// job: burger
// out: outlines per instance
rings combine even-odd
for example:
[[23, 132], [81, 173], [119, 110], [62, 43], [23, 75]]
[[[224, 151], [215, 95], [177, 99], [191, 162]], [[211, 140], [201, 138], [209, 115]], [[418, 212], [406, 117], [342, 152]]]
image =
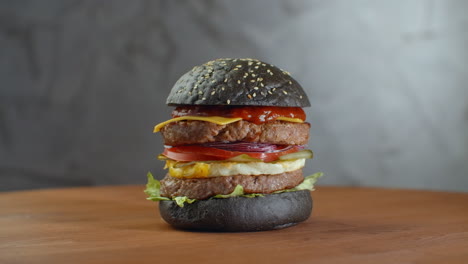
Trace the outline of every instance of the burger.
[[154, 131], [161, 134], [164, 142], [164, 150], [157, 158], [163, 161], [168, 172], [160, 182], [149, 173], [145, 192], [150, 200], [159, 202], [160, 215], [168, 223], [178, 229], [237, 232], [272, 230], [292, 226], [308, 219], [311, 214], [313, 202], [310, 192], [321, 172], [307, 177], [302, 176], [305, 161], [314, 155], [307, 147], [310, 125], [302, 108], [310, 106], [308, 98], [300, 84], [287, 72], [267, 63], [253, 59], [217, 59], [195, 67], [180, 78], [173, 87], [167, 99], [167, 105], [173, 107], [172, 118], [155, 126]]

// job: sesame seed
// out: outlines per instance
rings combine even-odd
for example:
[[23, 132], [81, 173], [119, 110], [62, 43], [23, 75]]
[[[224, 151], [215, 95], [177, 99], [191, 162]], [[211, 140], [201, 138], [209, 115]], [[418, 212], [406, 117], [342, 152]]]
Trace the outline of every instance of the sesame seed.
[[276, 89], [277, 88], [273, 88], [272, 91], [275, 91]]
[[256, 93], [253, 93], [253, 97], [256, 97]]
[[221, 86], [222, 91], [226, 90], [225, 89], [224, 85], [222, 88]]
[[255, 76], [257, 75], [252, 73], [252, 77], [257, 77]]
[[239, 84], [241, 84], [241, 81], [239, 80], [236, 82]]
[[257, 69], [260, 67], [258, 66], [253, 67], [256, 69]]
[[229, 104], [230, 104], [231, 101], [229, 99], [226, 101], [228, 105]]
[[198, 94], [203, 94], [203, 92], [201, 91], [199, 91]]
[[241, 65], [236, 65], [237, 68], [241, 68], [243, 66]]
[[285, 90], [281, 91], [286, 95], [288, 94], [287, 91], [283, 91]]
[[211, 95], [214, 95], [216, 92], [217, 91], [213, 91], [212, 90]]
[[267, 92], [270, 94], [272, 94], [272, 92], [270, 91]]
[[254, 81], [255, 83], [255, 79], [253, 79], [249, 81], [253, 83]]
[[292, 82], [291, 81], [288, 82], [291, 86]]
[[301, 99], [304, 97], [301, 95], [298, 97]]
[[266, 64], [261, 64], [262, 66], [266, 66]]
[[204, 98], [203, 96], [202, 100], [206, 100], [205, 96]]
[[217, 81], [213, 80], [212, 79], [212, 83], [215, 83]]
[[269, 71], [270, 75], [274, 76], [272, 75], [274, 75], [273, 72], [270, 71], [270, 73]]
[[259, 84], [261, 85], [259, 86], [264, 87], [264, 84], [262, 83]]
[[254, 63], [251, 61], [250, 61], [248, 62], [248, 66], [250, 66]]
[[254, 87], [255, 91], [256, 90], [260, 89], [258, 87]]
[[227, 83], [227, 80], [229, 79], [225, 78], [224, 81], [224, 83]]
[[246, 96], [250, 99], [252, 99], [252, 96], [249, 94]]

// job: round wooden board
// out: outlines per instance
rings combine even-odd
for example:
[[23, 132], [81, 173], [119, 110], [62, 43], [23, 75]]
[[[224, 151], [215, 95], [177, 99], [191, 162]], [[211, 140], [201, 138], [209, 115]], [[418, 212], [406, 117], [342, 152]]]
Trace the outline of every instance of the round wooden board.
[[0, 263], [200, 263], [376, 263], [468, 263], [468, 193], [459, 193], [361, 188], [319, 187], [312, 193], [314, 200], [314, 209], [312, 217], [304, 223], [282, 230], [251, 233], [205, 233], [181, 231], [171, 228], [160, 218], [156, 203], [145, 200], [144, 186], [116, 186], [0, 193]]

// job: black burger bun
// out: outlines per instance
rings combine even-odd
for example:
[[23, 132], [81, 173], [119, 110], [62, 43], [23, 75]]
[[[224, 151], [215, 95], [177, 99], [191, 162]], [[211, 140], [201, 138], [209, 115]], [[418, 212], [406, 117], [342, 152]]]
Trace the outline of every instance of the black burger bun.
[[210, 199], [197, 201], [191, 204], [185, 204], [184, 207], [180, 207], [173, 201], [160, 201], [159, 206], [160, 214], [164, 220], [174, 227], [180, 229], [204, 231], [241, 232], [262, 231], [285, 228], [306, 220], [311, 215], [313, 202], [309, 190], [297, 191], [265, 195], [262, 197], [249, 198], [243, 197], [236, 197], [221, 199]]
[[173, 87], [167, 99], [168, 106], [191, 105], [220, 105], [243, 106], [268, 106], [291, 107], [309, 107], [310, 103], [306, 94], [300, 84], [291, 77], [289, 73], [267, 63], [253, 59], [217, 59], [195, 67], [180, 78]]

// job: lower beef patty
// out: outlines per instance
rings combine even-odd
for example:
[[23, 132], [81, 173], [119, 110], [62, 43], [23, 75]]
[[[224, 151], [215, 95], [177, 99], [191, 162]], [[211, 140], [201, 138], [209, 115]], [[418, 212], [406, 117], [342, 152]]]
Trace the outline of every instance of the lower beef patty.
[[279, 121], [267, 122], [259, 125], [243, 120], [225, 125], [220, 125], [208, 122], [200, 121], [182, 121], [171, 123], [162, 128], [161, 131], [165, 145], [173, 146], [191, 144], [198, 144], [219, 141], [231, 142], [240, 141], [290, 145], [303, 145], [307, 144], [309, 137], [309, 133], [310, 123], [296, 123]]
[[244, 189], [244, 193], [270, 193], [281, 190], [292, 188], [301, 183], [304, 179], [302, 173], [302, 169], [295, 170], [295, 171], [272, 175], [250, 176], [243, 175], [231, 176], [224, 176], [208, 178], [186, 179], [175, 178], [168, 175], [161, 181], [161, 195], [165, 197], [169, 197], [186, 196], [193, 199], [205, 199], [218, 194], [228, 194], [232, 192], [237, 185], [241, 185]]

